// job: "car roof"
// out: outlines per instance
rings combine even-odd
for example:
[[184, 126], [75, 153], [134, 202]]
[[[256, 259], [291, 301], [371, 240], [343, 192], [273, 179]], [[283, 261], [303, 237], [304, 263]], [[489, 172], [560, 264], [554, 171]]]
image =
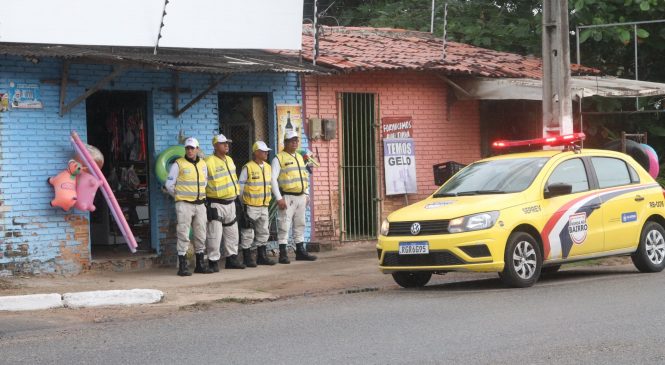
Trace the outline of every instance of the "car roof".
[[628, 155], [616, 151], [595, 149], [581, 149], [575, 152], [571, 151], [553, 150], [540, 150], [528, 152], [504, 154], [505, 155], [499, 155], [483, 159], [483, 161], [498, 160], [520, 158], [550, 158], [559, 155], [565, 156], [566, 155], [591, 156], [595, 155], [599, 156], [603, 156], [623, 158], [629, 157]]

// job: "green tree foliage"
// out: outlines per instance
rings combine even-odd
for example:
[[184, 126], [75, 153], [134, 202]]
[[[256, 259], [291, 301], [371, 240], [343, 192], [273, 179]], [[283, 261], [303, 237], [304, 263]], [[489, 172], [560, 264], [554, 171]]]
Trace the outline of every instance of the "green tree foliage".
[[[615, 26], [609, 27], [583, 29], [580, 33], [581, 63], [599, 68], [605, 72], [614, 75], [627, 78], [635, 78], [634, 55], [634, 30], [632, 26]], [[577, 25], [593, 25], [665, 19], [665, 0], [576, 0], [571, 5], [571, 30]], [[639, 79], [657, 82], [665, 82], [665, 61], [662, 56], [665, 52], [665, 23], [639, 25], [637, 31], [639, 56], [638, 61]]]

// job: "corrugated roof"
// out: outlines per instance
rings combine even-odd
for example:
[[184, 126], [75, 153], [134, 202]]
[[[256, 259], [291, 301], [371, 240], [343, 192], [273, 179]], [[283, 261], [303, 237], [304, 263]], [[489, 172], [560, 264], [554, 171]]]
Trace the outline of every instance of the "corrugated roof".
[[[490, 77], [527, 78], [542, 78], [542, 61], [538, 58], [491, 50], [456, 42], [447, 42], [445, 60], [443, 56], [442, 39], [435, 37], [429, 33], [396, 29], [355, 27], [329, 27], [325, 26], [319, 37], [319, 56], [316, 61], [318, 65], [330, 67], [343, 72], [386, 70], [421, 70], [438, 71], [451, 75], [466, 75]], [[311, 26], [306, 25], [303, 29], [303, 38], [302, 57], [312, 61], [313, 31]], [[598, 70], [572, 65], [573, 74], [597, 74]]]
[[30, 44], [0, 43], [0, 55], [7, 55], [27, 57], [50, 57], [68, 59], [79, 61], [124, 63], [156, 68], [175, 70], [185, 72], [220, 74], [266, 72], [324, 73], [328, 73], [327, 69], [314, 66], [309, 62], [301, 61], [297, 53], [284, 54], [260, 50], [216, 50], [160, 49], [157, 55], [153, 55], [153, 49], [129, 47], [110, 47]]

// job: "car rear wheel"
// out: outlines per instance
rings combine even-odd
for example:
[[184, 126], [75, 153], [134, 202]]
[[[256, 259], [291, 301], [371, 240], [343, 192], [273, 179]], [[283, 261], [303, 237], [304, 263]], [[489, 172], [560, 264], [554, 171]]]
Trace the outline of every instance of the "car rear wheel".
[[649, 221], [644, 225], [641, 235], [637, 251], [631, 255], [631, 259], [638, 270], [642, 272], [661, 272], [665, 267], [665, 231], [661, 225], [657, 222]]
[[392, 275], [395, 282], [399, 285], [404, 288], [409, 288], [422, 287], [426, 285], [429, 281], [432, 275], [432, 272], [393, 272]]
[[525, 232], [514, 232], [509, 238], [506, 248], [504, 260], [505, 264], [504, 269], [500, 277], [504, 284], [511, 287], [519, 287], [517, 288], [529, 287], [535, 284], [540, 275], [542, 266], [542, 256], [539, 245], [531, 235]]

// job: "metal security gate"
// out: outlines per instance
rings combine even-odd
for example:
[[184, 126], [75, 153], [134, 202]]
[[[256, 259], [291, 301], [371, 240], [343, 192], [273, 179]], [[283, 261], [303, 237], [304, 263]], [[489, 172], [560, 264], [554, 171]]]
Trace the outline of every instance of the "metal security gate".
[[341, 141], [342, 147], [340, 183], [341, 189], [340, 200], [340, 218], [342, 233], [340, 239], [347, 241], [375, 239], [377, 235], [378, 216], [377, 209], [376, 131], [375, 95], [362, 93], [341, 93]]

